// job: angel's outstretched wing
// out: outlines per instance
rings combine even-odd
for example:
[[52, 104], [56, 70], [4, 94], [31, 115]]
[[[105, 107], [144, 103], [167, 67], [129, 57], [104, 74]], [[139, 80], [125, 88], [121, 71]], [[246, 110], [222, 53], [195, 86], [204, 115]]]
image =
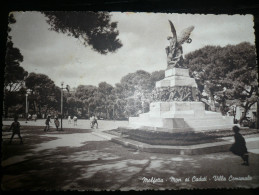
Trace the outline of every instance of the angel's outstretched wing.
[[194, 26], [191, 26], [183, 30], [179, 36], [178, 37], [178, 42], [179, 44], [183, 44], [189, 37], [194, 28]]
[[170, 25], [171, 27], [171, 31], [173, 35], [173, 40], [174, 38], [177, 42], [177, 36], [175, 28], [172, 22], [169, 20]]

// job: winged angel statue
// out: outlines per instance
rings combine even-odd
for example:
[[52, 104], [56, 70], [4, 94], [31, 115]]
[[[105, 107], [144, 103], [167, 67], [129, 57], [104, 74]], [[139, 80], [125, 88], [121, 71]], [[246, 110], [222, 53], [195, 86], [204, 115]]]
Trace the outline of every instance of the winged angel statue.
[[190, 44], [192, 40], [189, 37], [194, 28], [194, 26], [191, 26], [183, 30], [179, 36], [177, 37], [176, 31], [174, 26], [172, 22], [169, 20], [170, 25], [171, 27], [171, 31], [173, 35], [173, 37], [169, 36], [167, 39], [169, 40], [170, 44], [170, 45], [166, 47], [167, 61], [168, 66], [167, 69], [174, 68], [172, 67], [179, 68], [185, 68], [183, 64], [183, 55], [182, 44], [186, 42]]

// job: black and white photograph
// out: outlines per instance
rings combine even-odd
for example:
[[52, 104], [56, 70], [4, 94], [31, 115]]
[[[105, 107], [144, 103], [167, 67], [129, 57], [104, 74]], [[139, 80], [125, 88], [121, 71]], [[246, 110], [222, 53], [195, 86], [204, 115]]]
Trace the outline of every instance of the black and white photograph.
[[202, 14], [147, 12], [94, 11], [44, 11], [12, 11], [8, 16], [4, 78], [2, 124], [2, 173], [1, 186], [3, 191], [30, 190], [65, 191], [69, 190], [84, 191], [118, 191], [216, 189], [259, 189], [258, 70], [255, 39], [254, 18], [253, 14]]

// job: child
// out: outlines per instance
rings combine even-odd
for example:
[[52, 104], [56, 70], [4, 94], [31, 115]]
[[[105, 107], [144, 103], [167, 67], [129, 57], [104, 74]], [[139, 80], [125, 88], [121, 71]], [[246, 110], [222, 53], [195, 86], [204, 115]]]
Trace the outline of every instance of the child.
[[91, 128], [94, 128], [95, 123], [96, 124], [96, 128], [98, 128], [98, 125], [97, 118], [93, 113], [90, 119], [91, 123]]
[[46, 125], [44, 131], [48, 131], [50, 128], [50, 124], [48, 123], [51, 123], [50, 118], [50, 116], [48, 116], [45, 122]]
[[18, 121], [18, 116], [15, 116], [14, 118], [14, 122], [11, 124], [10, 129], [11, 130], [13, 130], [13, 132], [9, 142], [11, 144], [13, 138], [16, 133], [20, 139], [20, 144], [23, 144], [22, 137], [20, 135], [20, 123]]
[[96, 127], [98, 130], [98, 125], [97, 118], [94, 114], [93, 127], [96, 123]]
[[36, 123], [37, 119], [37, 114], [34, 114], [33, 117], [33, 118]]
[[55, 123], [56, 129], [58, 132], [59, 123], [60, 125], [58, 118], [59, 117], [55, 117], [54, 123]]
[[77, 117], [75, 115], [74, 118], [73, 116], [74, 126], [77, 126]]
[[68, 124], [71, 124], [71, 116], [68, 116]]
[[93, 128], [94, 116], [95, 115], [91, 114], [90, 121], [91, 128]]
[[234, 135], [235, 143], [231, 146], [230, 151], [234, 153], [234, 154], [240, 156], [243, 160], [245, 162], [241, 164], [243, 165], [249, 166], [249, 163], [248, 158], [249, 158], [247, 149], [245, 140], [241, 134], [239, 133], [240, 129], [238, 126], [234, 126], [233, 129], [234, 133], [235, 133]]

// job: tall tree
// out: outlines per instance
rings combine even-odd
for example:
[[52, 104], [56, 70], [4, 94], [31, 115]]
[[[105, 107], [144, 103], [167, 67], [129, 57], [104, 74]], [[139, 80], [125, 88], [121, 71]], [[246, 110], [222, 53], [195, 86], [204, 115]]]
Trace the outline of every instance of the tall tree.
[[147, 91], [152, 91], [153, 87], [151, 80], [151, 74], [143, 70], [139, 70], [133, 73], [130, 73], [123, 77], [120, 82], [124, 90], [124, 93], [126, 97], [129, 97], [134, 95], [136, 91], [142, 92]]
[[13, 44], [11, 40], [10, 39], [7, 43], [6, 54], [6, 61], [5, 74], [5, 89], [9, 91], [15, 91], [19, 90], [22, 86], [24, 81], [24, 79], [28, 74], [20, 65], [20, 64], [23, 60], [23, 56], [21, 54], [19, 49], [13, 47]]
[[114, 92], [116, 97], [115, 112], [116, 119], [126, 119], [128, 117], [126, 112], [126, 108], [125, 107], [127, 103], [127, 100], [124, 92], [124, 88], [122, 84], [120, 83], [116, 83], [115, 85]]
[[222, 113], [224, 114], [229, 110], [225, 100], [235, 100], [234, 102], [238, 105], [244, 108], [245, 113], [240, 122], [244, 119], [246, 113], [253, 104], [257, 101], [258, 93], [257, 71], [255, 47], [249, 43], [244, 42], [237, 45], [228, 45], [224, 47], [214, 46], [208, 46], [190, 53], [185, 56], [185, 64], [190, 68], [190, 73], [196, 80], [201, 93], [204, 92], [208, 95], [208, 98], [214, 102], [218, 101], [220, 104]]
[[15, 91], [19, 90], [25, 77], [28, 73], [19, 64], [23, 61], [23, 57], [18, 48], [13, 47], [12, 37], [10, 35], [11, 29], [11, 25], [15, 23], [16, 23], [16, 21], [12, 12], [9, 16], [8, 20], [9, 24], [8, 29], [8, 33], [6, 49], [6, 56], [5, 61], [6, 65], [5, 70], [5, 88], [9, 91]]
[[[14, 14], [10, 14], [8, 20], [9, 20], [8, 33], [6, 48], [5, 66], [4, 83], [4, 94], [5, 92], [4, 101], [4, 106], [5, 116], [6, 118], [8, 114], [8, 110], [10, 106], [14, 106], [19, 102], [18, 97], [16, 92], [20, 90], [23, 86], [24, 82], [24, 78], [29, 74], [19, 64], [23, 61], [23, 57], [19, 49], [14, 47], [13, 45], [12, 38], [10, 35], [11, 29], [11, 25], [15, 23], [16, 21], [13, 15]], [[10, 101], [11, 98], [14, 101]]]
[[159, 81], [163, 79], [164, 79], [165, 75], [165, 71], [163, 70], [159, 70], [161, 71], [155, 71], [151, 73], [151, 79], [150, 77], [152, 84], [152, 90], [155, 86], [157, 81]]
[[[64, 108], [67, 108], [68, 114], [70, 116], [85, 117], [81, 115], [84, 115], [84, 105], [83, 101], [79, 99], [73, 95], [67, 97], [67, 101], [64, 101]], [[83, 110], [82, 111], [82, 113], [78, 113], [79, 109]]]
[[96, 95], [97, 99], [97, 104], [99, 109], [105, 111], [105, 117], [107, 118], [111, 118], [112, 114], [112, 111], [114, 106], [116, 102], [115, 92], [113, 86], [105, 82], [100, 82], [98, 86], [98, 91]]
[[119, 84], [116, 85], [116, 89], [117, 97], [121, 97], [119, 98], [127, 101], [124, 105], [124, 110], [126, 110], [127, 115], [130, 116], [135, 116], [144, 111], [148, 111], [149, 107], [149, 103], [151, 100], [151, 93], [152, 91], [155, 86], [156, 81], [160, 80], [164, 78], [164, 71], [156, 71], [152, 73], [151, 74], [143, 70], [139, 70], [133, 73], [130, 73], [123, 77], [122, 78]]
[[54, 82], [46, 75], [42, 74], [30, 73], [28, 77], [25, 79], [25, 83], [26, 87], [27, 88], [31, 90], [31, 95], [29, 96], [30, 100], [32, 100], [33, 104], [33, 108], [34, 112], [36, 112], [40, 114], [45, 114], [45, 115], [51, 110], [57, 110], [59, 109], [60, 101], [60, 90], [59, 88], [55, 86]]
[[258, 70], [256, 62], [256, 55], [254, 46], [247, 43], [242, 43], [234, 47], [228, 47], [227, 49], [226, 56], [231, 56], [230, 60], [231, 64], [234, 68], [227, 73], [226, 77], [222, 81], [222, 85], [226, 86], [225, 87], [224, 94], [220, 92], [217, 94], [221, 97], [226, 96], [226, 100], [227, 99], [235, 100], [235, 104], [243, 108], [244, 109], [244, 113], [240, 119], [240, 124], [245, 118], [247, 113], [253, 104], [254, 105], [258, 100]]
[[[97, 88], [96, 86], [88, 85], [80, 85], [76, 88], [75, 95], [75, 96], [77, 100], [77, 104], [78, 106], [81, 105], [82, 113], [83, 115], [87, 115], [86, 114], [89, 116], [91, 111], [93, 111], [95, 103], [95, 93], [97, 92]], [[82, 103], [79, 103], [80, 102]]]
[[92, 49], [103, 54], [110, 52], [114, 52], [123, 45], [117, 37], [119, 33], [116, 22], [111, 22], [111, 17], [110, 13], [106, 12], [90, 12], [80, 11], [76, 12], [62, 11], [44, 11], [43, 14], [48, 18], [47, 22], [51, 27], [50, 29], [55, 31], [59, 33], [63, 33], [73, 37], [77, 38], [82, 41], [85, 46], [88, 45], [92, 47]]

